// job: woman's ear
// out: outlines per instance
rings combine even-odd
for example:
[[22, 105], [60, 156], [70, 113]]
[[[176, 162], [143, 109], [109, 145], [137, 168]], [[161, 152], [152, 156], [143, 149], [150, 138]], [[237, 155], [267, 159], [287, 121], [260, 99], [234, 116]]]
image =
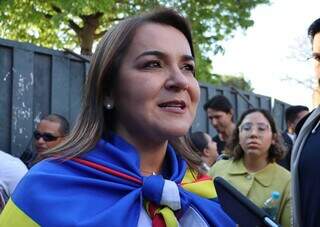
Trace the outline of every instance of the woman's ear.
[[202, 156], [209, 157], [210, 155], [210, 151], [206, 146], [203, 150], [202, 154], [204, 155]]

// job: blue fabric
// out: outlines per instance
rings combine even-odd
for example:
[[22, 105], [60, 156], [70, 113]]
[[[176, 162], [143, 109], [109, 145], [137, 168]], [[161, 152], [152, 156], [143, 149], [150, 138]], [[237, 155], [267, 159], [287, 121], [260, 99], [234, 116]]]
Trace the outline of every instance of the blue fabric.
[[[94, 149], [85, 154], [82, 158], [121, 172], [145, 182], [149, 185], [145, 188], [140, 184], [117, 177], [86, 166], [71, 160], [66, 161], [52, 160], [43, 161], [34, 166], [18, 186], [12, 198], [16, 205], [41, 226], [84, 226], [89, 227], [110, 226], [114, 227], [121, 226], [137, 226], [139, 216], [142, 205], [142, 187], [147, 195], [153, 197], [159, 202], [159, 195], [154, 195], [150, 190], [159, 193], [159, 178], [143, 178], [140, 174], [140, 161], [136, 149], [118, 136], [114, 135], [106, 141], [101, 139]], [[210, 226], [235, 226], [231, 219], [223, 212], [219, 204], [186, 191], [179, 186], [182, 205], [182, 210], [190, 205], [197, 209]], [[168, 146], [165, 166], [170, 166], [169, 179], [179, 184], [185, 175], [187, 166], [185, 161], [176, 154], [172, 147]]]
[[143, 197], [150, 201], [157, 203], [155, 204], [160, 204], [162, 192], [164, 185], [164, 180], [162, 176], [160, 175], [154, 175], [156, 176], [150, 175], [152, 176], [144, 177], [143, 176], [143, 180], [142, 193]]

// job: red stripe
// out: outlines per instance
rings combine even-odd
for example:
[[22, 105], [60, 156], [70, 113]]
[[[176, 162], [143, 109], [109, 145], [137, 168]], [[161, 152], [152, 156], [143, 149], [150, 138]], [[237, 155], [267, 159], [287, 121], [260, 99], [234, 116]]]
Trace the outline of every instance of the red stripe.
[[79, 158], [72, 158], [74, 161], [84, 165], [90, 167], [108, 174], [110, 174], [124, 179], [132, 181], [139, 184], [142, 184], [142, 181], [139, 179], [123, 173], [112, 169], [96, 163], [94, 162], [93, 162]]

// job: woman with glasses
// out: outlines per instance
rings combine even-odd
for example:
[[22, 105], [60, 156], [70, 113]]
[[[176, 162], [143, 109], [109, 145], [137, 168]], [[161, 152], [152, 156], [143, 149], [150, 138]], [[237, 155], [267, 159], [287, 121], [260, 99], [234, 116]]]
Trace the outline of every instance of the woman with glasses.
[[274, 190], [280, 193], [280, 204], [276, 220], [284, 227], [290, 226], [290, 173], [275, 162], [281, 159], [285, 154], [285, 149], [282, 143], [281, 138], [277, 132], [275, 122], [270, 113], [262, 109], [250, 109], [243, 113], [238, 122], [233, 134], [232, 139], [228, 145], [227, 151], [230, 157], [230, 160], [220, 160], [214, 165], [210, 171], [210, 175], [223, 177], [242, 193], [258, 206], [262, 208], [265, 202], [271, 195]]

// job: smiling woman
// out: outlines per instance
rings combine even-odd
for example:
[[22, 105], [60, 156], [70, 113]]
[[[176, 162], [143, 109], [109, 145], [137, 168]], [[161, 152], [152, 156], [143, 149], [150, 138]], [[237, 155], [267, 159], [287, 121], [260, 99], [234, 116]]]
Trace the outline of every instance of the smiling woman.
[[184, 18], [171, 9], [162, 9], [151, 13], [127, 19], [112, 27], [101, 41], [93, 57], [86, 83], [83, 106], [75, 127], [68, 138], [59, 146], [41, 154], [48, 159], [39, 163], [31, 169], [28, 175], [21, 183], [0, 218], [0, 226], [159, 226], [234, 226], [233, 222], [221, 209], [218, 203], [213, 200], [216, 196], [211, 179], [197, 169], [202, 164], [201, 157], [193, 152], [184, 141], [184, 137], [191, 125], [195, 115], [200, 93], [198, 84], [194, 75], [195, 70], [194, 55], [190, 28]]

